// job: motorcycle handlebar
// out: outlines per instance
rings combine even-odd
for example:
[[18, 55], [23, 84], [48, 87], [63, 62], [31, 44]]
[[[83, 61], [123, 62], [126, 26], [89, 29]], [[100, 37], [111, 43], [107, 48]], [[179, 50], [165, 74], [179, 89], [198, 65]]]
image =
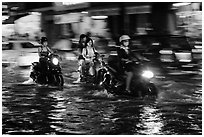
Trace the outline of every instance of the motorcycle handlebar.
[[138, 60], [140, 61], [130, 60], [124, 62], [127, 63], [132, 63], [139, 64], [143, 64], [147, 62], [151, 62], [150, 61], [149, 59], [144, 59], [146, 60]]

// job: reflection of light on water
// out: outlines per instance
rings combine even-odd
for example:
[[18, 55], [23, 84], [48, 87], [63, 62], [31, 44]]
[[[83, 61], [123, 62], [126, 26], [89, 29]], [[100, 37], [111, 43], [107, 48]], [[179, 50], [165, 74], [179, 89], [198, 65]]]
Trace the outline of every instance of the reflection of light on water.
[[162, 122], [161, 118], [160, 117], [157, 109], [153, 108], [150, 107], [152, 106], [146, 106], [148, 107], [144, 107], [142, 112], [144, 113], [141, 116], [141, 124], [142, 124], [141, 126], [145, 128], [145, 129], [141, 131], [139, 131], [143, 134], [150, 134], [148, 135], [156, 134], [160, 134], [161, 130], [164, 125]]
[[54, 98], [55, 102], [52, 106], [54, 108], [51, 110], [52, 114], [51, 112], [52, 118], [53, 120], [53, 116], [56, 120], [57, 119], [64, 117], [62, 116], [65, 115], [66, 109], [65, 102], [65, 98], [59, 93], [60, 91], [58, 92], [54, 92], [48, 96], [50, 96], [50, 97]]
[[[49, 115], [49, 119], [51, 119], [51, 122], [50, 127], [56, 130], [57, 131], [71, 133], [76, 134], [80, 134], [84, 131], [76, 131], [78, 127], [81, 123], [81, 119], [76, 116], [81, 113], [77, 106], [75, 106], [74, 101], [68, 99], [73, 99], [68, 97], [66, 98], [61, 90], [57, 92], [52, 92], [49, 96], [53, 98], [54, 98], [54, 102], [52, 106], [53, 107]], [[77, 99], [79, 98], [74, 98], [76, 102], [81, 100]], [[74, 102], [71, 102], [72, 101]]]
[[102, 90], [100, 91], [96, 91], [93, 95], [98, 97], [102, 97], [113, 98], [113, 94], [107, 92], [107, 90]]
[[59, 92], [52, 92], [49, 96], [53, 98], [54, 98], [54, 104], [51, 106], [53, 107], [51, 111], [50, 109], [50, 113], [48, 118], [51, 119], [51, 123], [53, 124], [50, 124], [50, 127], [56, 129], [58, 131], [60, 131], [62, 127], [54, 125], [57, 123], [60, 124], [64, 123], [61, 121], [63, 120], [65, 115], [66, 115], [65, 112], [66, 112], [65, 99]]

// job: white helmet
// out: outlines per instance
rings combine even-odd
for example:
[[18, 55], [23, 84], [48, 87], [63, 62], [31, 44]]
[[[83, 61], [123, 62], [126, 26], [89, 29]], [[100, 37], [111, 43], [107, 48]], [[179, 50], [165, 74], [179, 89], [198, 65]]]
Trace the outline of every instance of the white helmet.
[[124, 40], [129, 40], [131, 38], [127, 35], [123, 35], [119, 38], [119, 42], [122, 42]]

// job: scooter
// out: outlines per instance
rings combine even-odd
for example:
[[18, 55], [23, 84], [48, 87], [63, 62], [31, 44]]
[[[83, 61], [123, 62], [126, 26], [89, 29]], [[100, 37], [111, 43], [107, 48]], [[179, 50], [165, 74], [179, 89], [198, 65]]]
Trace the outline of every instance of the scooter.
[[103, 63], [102, 64], [103, 66], [99, 71], [100, 78], [104, 80], [100, 82], [100, 85], [104, 87], [108, 92], [119, 95], [129, 95], [138, 97], [151, 96], [157, 96], [157, 89], [155, 85], [152, 81], [152, 80], [154, 77], [154, 73], [150, 70], [148, 66], [148, 62], [134, 61], [135, 67], [134, 75], [131, 82], [130, 89], [131, 92], [130, 93], [124, 92], [125, 90], [125, 85], [126, 75], [124, 74], [119, 73], [116, 68], [111, 67], [110, 64], [106, 63], [102, 60]]
[[[85, 61], [85, 64], [82, 68], [82, 70], [81, 81], [85, 82], [87, 84], [91, 84], [98, 85], [98, 69], [96, 69], [100, 66], [101, 66], [100, 62], [98, 58], [98, 54], [97, 55], [96, 53], [94, 57], [89, 60], [91, 61]], [[90, 72], [90, 68], [92, 67], [92, 72]], [[94, 74], [91, 74], [92, 73]]]
[[49, 84], [47, 85], [63, 87], [64, 81], [61, 70], [60, 61], [60, 56], [54, 53], [46, 53], [46, 55], [40, 57], [39, 62], [34, 62], [32, 63], [30, 76], [33, 80], [36, 83], [44, 85]]

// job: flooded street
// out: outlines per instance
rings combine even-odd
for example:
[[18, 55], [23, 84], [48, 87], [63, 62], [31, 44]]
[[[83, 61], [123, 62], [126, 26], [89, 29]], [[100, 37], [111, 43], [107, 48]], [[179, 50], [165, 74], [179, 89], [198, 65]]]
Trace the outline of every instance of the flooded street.
[[77, 79], [72, 77], [72, 72], [76, 69], [76, 65], [74, 66], [74, 62], [67, 62], [67, 64], [63, 64], [63, 72], [65, 80], [65, 84], [64, 89], [59, 89], [52, 87], [48, 87], [36, 85], [24, 85], [21, 83], [29, 79], [29, 68], [21, 68], [13, 66], [6, 67], [2, 67], [2, 133], [12, 135], [76, 135], [80, 134], [87, 135], [134, 135], [132, 134], [141, 135], [202, 135], [202, 130], [202, 75], [197, 75], [185, 77], [177, 79], [172, 77], [167, 79], [154, 79], [159, 91], [158, 99], [150, 98], [139, 99], [131, 97], [114, 96], [102, 90], [100, 91], [95, 88], [71, 83]]

